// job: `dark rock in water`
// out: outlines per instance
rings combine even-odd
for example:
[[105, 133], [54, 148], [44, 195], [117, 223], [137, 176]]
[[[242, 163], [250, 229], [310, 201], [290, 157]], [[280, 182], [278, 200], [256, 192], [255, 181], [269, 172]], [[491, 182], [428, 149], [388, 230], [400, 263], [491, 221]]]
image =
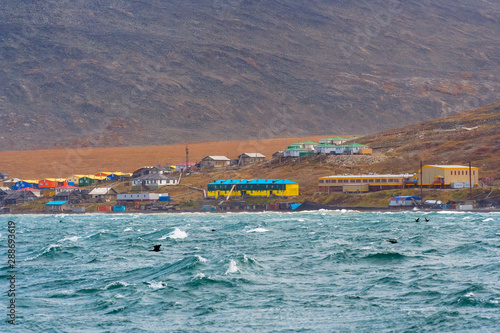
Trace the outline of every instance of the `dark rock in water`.
[[393, 239], [387, 239], [389, 240], [385, 240], [388, 242], [394, 244], [398, 243], [398, 241]]

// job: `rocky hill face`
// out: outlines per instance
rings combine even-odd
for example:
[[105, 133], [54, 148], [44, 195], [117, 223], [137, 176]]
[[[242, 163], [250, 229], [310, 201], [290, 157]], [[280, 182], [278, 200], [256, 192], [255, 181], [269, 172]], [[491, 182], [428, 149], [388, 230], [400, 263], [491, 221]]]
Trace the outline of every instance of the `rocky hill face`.
[[335, 1], [181, 0], [164, 1], [110, 0], [50, 0], [42, 2], [5, 0], [0, 3], [0, 150], [11, 150], [64, 147], [152, 145], [211, 140], [252, 139], [345, 133], [370, 133], [480, 106], [500, 99], [500, 2], [484, 0], [387, 0], [372, 2], [339, 0]]

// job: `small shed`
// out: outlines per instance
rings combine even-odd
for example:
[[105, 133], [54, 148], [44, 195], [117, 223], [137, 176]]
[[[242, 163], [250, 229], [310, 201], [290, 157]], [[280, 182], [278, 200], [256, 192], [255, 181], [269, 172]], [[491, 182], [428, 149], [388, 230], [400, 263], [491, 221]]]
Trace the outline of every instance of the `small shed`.
[[390, 207], [399, 206], [414, 206], [421, 205], [422, 201], [421, 197], [417, 196], [397, 196], [395, 197], [391, 197], [389, 200], [389, 205]]
[[53, 212], [61, 212], [71, 210], [71, 209], [70, 205], [68, 201], [51, 201], [46, 204], [46, 211]]
[[24, 204], [29, 202], [30, 201], [37, 199], [37, 197], [30, 191], [16, 191], [8, 194], [3, 200], [3, 204], [6, 205], [11, 205]]

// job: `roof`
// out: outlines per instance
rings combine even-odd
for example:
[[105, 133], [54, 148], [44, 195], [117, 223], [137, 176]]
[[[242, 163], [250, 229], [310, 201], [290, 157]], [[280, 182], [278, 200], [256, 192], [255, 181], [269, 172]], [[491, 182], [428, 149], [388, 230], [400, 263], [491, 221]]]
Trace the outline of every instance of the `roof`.
[[240, 155], [240, 157], [244, 155], [245, 155], [252, 158], [265, 158], [265, 155], [264, 155], [260, 153], [244, 153]]
[[388, 200], [392, 201], [409, 200], [421, 200], [421, 197], [419, 196], [395, 196], [397, 197], [392, 197]]
[[315, 145], [319, 143], [311, 141], [305, 141], [307, 142], [303, 142], [302, 144], [309, 145]]
[[410, 178], [416, 176], [416, 174], [411, 174], [405, 173], [407, 174], [375, 174], [351, 175], [337, 175], [321, 177], [319, 178], [371, 178]]
[[89, 193], [89, 195], [105, 195], [112, 191], [116, 193], [111, 187], [103, 187], [101, 188], [96, 188], [92, 189]]
[[38, 189], [33, 188], [29, 187], [25, 188], [16, 190], [17, 191], [36, 191], [40, 192], [40, 190]]
[[[186, 162], [180, 162], [182, 163], [178, 163], [175, 165], [185, 166], [186, 164]], [[187, 162], [187, 165], [196, 165], [196, 163], [192, 162]]]
[[305, 151], [310, 151], [306, 148], [294, 147], [290, 148], [285, 149], [285, 151], [298, 151], [296, 150]]
[[62, 205], [68, 202], [69, 201], [51, 201], [46, 204], [47, 205]]
[[21, 179], [17, 178], [12, 178], [4, 181], [4, 182], [13, 183], [11, 182], [17, 183], [15, 182], [23, 181]]
[[80, 187], [77, 187], [69, 185], [65, 185], [63, 186], [59, 186], [55, 188], [57, 189], [77, 189]]
[[[469, 169], [469, 166], [453, 165], [425, 165], [422, 167], [432, 167], [437, 168], [448, 169], [452, 168], [455, 169], [461, 168], [465, 169]], [[477, 169], [477, 167], [473, 167], [471, 168]]]
[[353, 144], [345, 145], [345, 147], [369, 147], [367, 146], [362, 144], [356, 143], [351, 143]]
[[230, 161], [230, 159], [225, 156], [207, 156], [202, 160], [208, 159], [217, 160], [226, 161]]
[[178, 179], [176, 178], [167, 176], [163, 174], [146, 174], [146, 175], [139, 177], [135, 179], [136, 181], [149, 180], [167, 180]]
[[297, 184], [297, 183], [284, 179], [226, 179], [220, 179], [222, 180], [217, 180], [213, 182], [209, 183], [209, 185], [219, 185], [226, 184], [224, 185], [245, 184]]

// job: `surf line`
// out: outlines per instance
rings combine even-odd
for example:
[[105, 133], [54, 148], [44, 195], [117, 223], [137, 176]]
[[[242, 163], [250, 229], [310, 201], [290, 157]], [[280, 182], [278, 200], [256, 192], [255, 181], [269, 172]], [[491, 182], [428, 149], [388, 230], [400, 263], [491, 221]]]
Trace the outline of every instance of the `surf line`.
[[9, 282], [9, 289], [7, 295], [10, 299], [8, 303], [7, 309], [8, 309], [7, 315], [9, 318], [8, 323], [14, 325], [15, 325], [16, 315], [15, 294], [16, 290], [16, 275], [17, 273], [15, 264], [16, 252], [16, 239], [15, 235], [16, 231], [16, 225], [14, 221], [8, 221], [8, 235], [7, 239], [8, 245], [8, 266], [9, 270], [7, 271], [9, 275], [7, 278]]

